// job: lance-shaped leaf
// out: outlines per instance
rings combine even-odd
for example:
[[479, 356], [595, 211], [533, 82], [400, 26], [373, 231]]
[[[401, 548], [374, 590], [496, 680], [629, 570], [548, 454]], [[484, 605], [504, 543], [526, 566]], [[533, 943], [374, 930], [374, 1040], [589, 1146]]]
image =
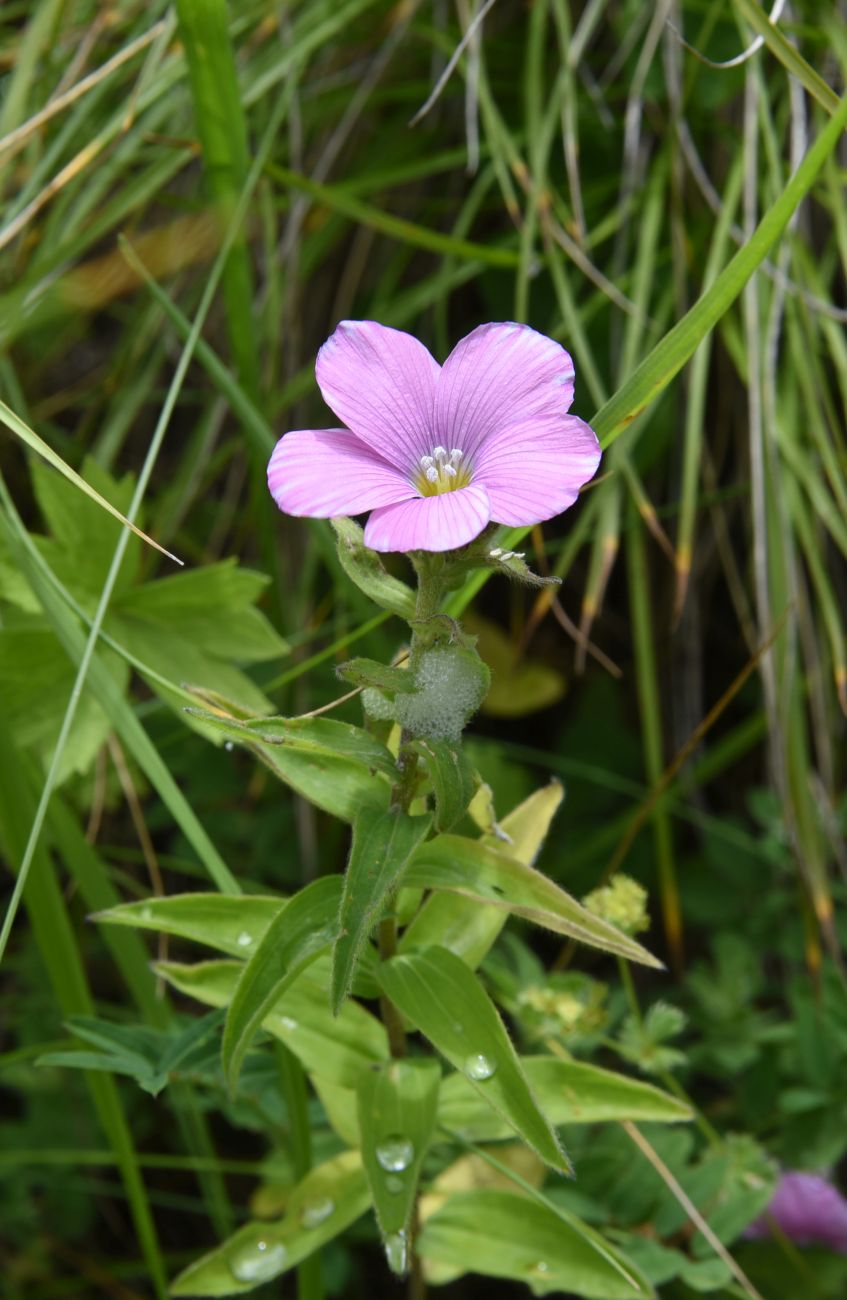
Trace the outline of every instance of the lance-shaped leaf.
[[[548, 1056], [521, 1057], [521, 1064], [531, 1088], [548, 1119], [556, 1126], [626, 1120], [674, 1123], [690, 1121], [693, 1115], [688, 1105], [651, 1084], [585, 1063]], [[510, 1136], [511, 1126], [485, 1104], [465, 1077], [454, 1073], [443, 1082], [439, 1102], [439, 1123], [470, 1141], [496, 1141]]]
[[277, 1221], [247, 1224], [221, 1245], [185, 1269], [171, 1285], [170, 1295], [212, 1297], [245, 1293], [287, 1272], [342, 1232], [369, 1207], [370, 1193], [358, 1152], [347, 1151], [310, 1171], [291, 1193], [284, 1218]]
[[424, 762], [433, 787], [436, 807], [435, 814], [435, 826], [440, 831], [449, 830], [466, 812], [479, 784], [478, 775], [463, 750], [460, 743], [425, 738], [412, 742], [410, 748], [417, 752]]
[[125, 904], [95, 914], [92, 918], [100, 923], [160, 932], [201, 943], [233, 956], [247, 957], [254, 951], [274, 919], [287, 904], [284, 898], [269, 896], [232, 895], [198, 892], [164, 897], [154, 897], [143, 901]]
[[554, 1206], [510, 1192], [495, 1190], [478, 1190], [455, 1194], [427, 1220], [417, 1246], [426, 1266], [446, 1280], [470, 1272], [516, 1280], [544, 1291], [580, 1296], [587, 1300], [646, 1300], [655, 1294], [647, 1281], [639, 1275], [630, 1261], [585, 1224], [569, 1214], [566, 1219]]
[[370, 1185], [379, 1224], [386, 1243], [389, 1262], [398, 1257], [408, 1256], [408, 1251], [398, 1248], [408, 1242], [421, 1164], [431, 1139], [436, 1117], [441, 1072], [437, 1061], [430, 1059], [394, 1060], [380, 1069], [363, 1071], [358, 1084], [358, 1117], [363, 1162]]
[[431, 816], [411, 817], [397, 808], [382, 812], [366, 806], [360, 809], [353, 826], [353, 838], [339, 915], [339, 936], [335, 943], [331, 992], [332, 1008], [337, 1012], [348, 993], [363, 946], [379, 918], [383, 905], [405, 869], [411, 856], [429, 830]]
[[380, 986], [395, 1005], [470, 1082], [487, 1104], [507, 1120], [511, 1128], [527, 1142], [546, 1163], [559, 1170], [570, 1172], [570, 1165], [550, 1124], [537, 1103], [500, 1016], [477, 977], [462, 960], [445, 948], [433, 947], [418, 953], [396, 957], [378, 968]]
[[[287, 1045], [307, 1071], [347, 1088], [354, 1088], [362, 1071], [389, 1058], [387, 1036], [380, 1021], [357, 1002], [348, 1000], [335, 1018], [329, 1007], [327, 993], [329, 978], [328, 959], [320, 957], [285, 992], [283, 1002], [267, 1013], [261, 1027]], [[174, 962], [158, 963], [155, 968], [173, 987], [207, 1005], [218, 1007], [230, 1005], [243, 965], [232, 961], [210, 961], [192, 965]]]
[[[435, 945], [447, 947], [458, 955], [473, 969], [481, 963], [509, 916], [502, 907], [479, 903], [479, 899], [448, 893], [434, 892], [401, 937], [400, 950], [404, 952]], [[562, 785], [554, 781], [533, 793], [503, 819], [499, 832], [508, 837], [506, 848], [510, 856], [528, 865], [533, 865], [563, 796]], [[489, 805], [481, 818], [486, 829], [493, 821], [493, 812]], [[496, 845], [498, 841], [492, 831], [484, 842]], [[473, 806], [469, 811], [480, 815], [482, 811]]]
[[403, 885], [455, 891], [499, 906], [539, 925], [587, 944], [643, 964], [660, 968], [662, 964], [637, 942], [589, 911], [546, 876], [498, 849], [482, 842], [448, 834], [437, 837], [419, 848], [404, 878]]
[[222, 1063], [230, 1088], [234, 1092], [244, 1057], [265, 1016], [281, 999], [283, 994], [296, 978], [321, 952], [330, 946], [336, 934], [338, 909], [342, 882], [338, 875], [316, 880], [295, 895], [276, 916], [242, 972], [229, 1007], [222, 1043]]
[[361, 805], [387, 808], [390, 796], [390, 779], [397, 777], [394, 760], [387, 748], [362, 728], [321, 718], [304, 719], [262, 718], [246, 722], [201, 709], [189, 708], [186, 712], [210, 729], [251, 750], [283, 781], [315, 805], [346, 821], [352, 821]]
[[343, 516], [330, 520], [336, 536], [339, 560], [344, 570], [356, 586], [381, 607], [407, 620], [413, 619], [415, 615], [416, 601], [415, 593], [406, 584], [387, 573], [378, 554], [365, 546], [363, 529], [354, 521]]

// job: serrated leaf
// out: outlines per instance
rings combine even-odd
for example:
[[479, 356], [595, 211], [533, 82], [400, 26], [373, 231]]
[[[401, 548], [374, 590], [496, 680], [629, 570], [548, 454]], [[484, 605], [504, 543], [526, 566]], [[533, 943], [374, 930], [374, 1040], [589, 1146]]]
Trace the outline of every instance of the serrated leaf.
[[331, 988], [332, 1008], [337, 1012], [348, 994], [362, 949], [379, 918], [384, 903], [406, 868], [410, 858], [430, 829], [432, 816], [412, 817], [396, 808], [382, 812], [366, 806], [360, 809], [353, 823], [353, 837], [339, 914], [339, 930], [334, 949]]
[[[282, 1000], [263, 1019], [262, 1026], [267, 1032], [284, 1042], [308, 1071], [347, 1088], [355, 1087], [361, 1071], [388, 1058], [387, 1036], [383, 1025], [359, 1003], [348, 1000], [334, 1017], [328, 1003], [329, 959], [320, 957], [286, 991]], [[221, 1008], [231, 1002], [242, 968], [241, 963], [225, 960], [193, 964], [170, 962], [158, 963], [155, 968], [173, 987], [207, 1005]]]
[[406, 584], [387, 573], [377, 553], [364, 546], [364, 530], [350, 518], [338, 517], [330, 521], [336, 536], [339, 560], [344, 570], [357, 587], [382, 608], [391, 611], [407, 621], [415, 618], [416, 600], [414, 592]]
[[432, 1136], [436, 1117], [441, 1073], [438, 1063], [434, 1059], [394, 1060], [379, 1069], [363, 1071], [357, 1087], [357, 1110], [363, 1163], [367, 1175], [380, 1228], [385, 1237], [398, 1233], [406, 1236], [410, 1230], [421, 1166]]
[[242, 972], [229, 1007], [222, 1043], [222, 1063], [230, 1088], [234, 1092], [244, 1057], [264, 1017], [276, 1004], [293, 981], [321, 952], [330, 946], [337, 930], [337, 917], [342, 882], [339, 876], [317, 879], [295, 895], [275, 916]]
[[396, 957], [378, 968], [378, 978], [385, 993], [397, 1007], [451, 1063], [467, 1077], [482, 1099], [503, 1117], [546, 1163], [558, 1170], [570, 1172], [570, 1165], [548, 1120], [539, 1108], [499, 1014], [475, 974], [448, 949], [433, 947], [419, 953]]
[[422, 845], [416, 853], [404, 877], [404, 885], [455, 891], [501, 907], [541, 926], [603, 950], [652, 967], [662, 968], [662, 964], [633, 939], [589, 911], [546, 876], [489, 844], [454, 835], [444, 834]]
[[[502, 908], [456, 894], [435, 892], [429, 897], [401, 938], [400, 951], [404, 952], [437, 944], [448, 948], [461, 957], [473, 970], [481, 963], [509, 916]], [[500, 826], [500, 833], [508, 837], [507, 852], [513, 857], [527, 865], [533, 865], [563, 796], [562, 784], [554, 781], [536, 791], [507, 815]], [[494, 834], [480, 841], [496, 845], [499, 841]]]
[[252, 953], [274, 919], [286, 905], [286, 899], [270, 896], [228, 895], [213, 893], [192, 893], [165, 897], [153, 897], [141, 902], [129, 903], [95, 914], [92, 919], [100, 923], [161, 932], [194, 941], [234, 956], [247, 957]]
[[[654, 1086], [596, 1066], [549, 1056], [520, 1057], [522, 1067], [531, 1088], [546, 1116], [553, 1125], [582, 1124], [627, 1120], [673, 1123], [691, 1121], [691, 1108], [675, 1097]], [[455, 1073], [443, 1081], [439, 1103], [439, 1124], [474, 1142], [499, 1140], [510, 1136], [511, 1126], [487, 1106], [464, 1076]]]
[[412, 742], [410, 746], [424, 761], [432, 784], [436, 803], [435, 824], [439, 831], [449, 830], [466, 812], [479, 784], [478, 775], [464, 752], [460, 743], [454, 744], [448, 741], [426, 738]]
[[184, 1270], [171, 1285], [170, 1294], [174, 1296], [221, 1296], [245, 1293], [287, 1272], [342, 1232], [366, 1211], [370, 1202], [370, 1193], [358, 1152], [347, 1151], [310, 1171], [291, 1193], [285, 1217], [277, 1222], [247, 1224], [220, 1246]]
[[655, 1293], [645, 1279], [640, 1278], [631, 1262], [586, 1225], [571, 1217], [568, 1223], [553, 1208], [513, 1193], [497, 1190], [480, 1190], [455, 1194], [427, 1220], [417, 1244], [425, 1265], [449, 1266], [452, 1277], [468, 1272], [516, 1280], [542, 1291], [563, 1292], [592, 1300], [646, 1300]]
[[383, 664], [377, 661], [365, 658], [355, 658], [340, 665], [336, 670], [339, 677], [357, 686], [374, 688], [393, 693], [413, 693], [416, 688], [413, 674], [401, 667]]

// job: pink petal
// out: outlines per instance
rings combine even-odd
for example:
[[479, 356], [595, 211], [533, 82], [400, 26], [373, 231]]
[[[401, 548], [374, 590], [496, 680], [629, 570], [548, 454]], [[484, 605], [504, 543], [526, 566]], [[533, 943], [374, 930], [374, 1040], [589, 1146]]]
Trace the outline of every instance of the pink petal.
[[573, 399], [574, 368], [570, 357], [559, 344], [526, 326], [510, 323], [494, 323], [480, 326], [459, 342], [445, 362], [436, 388], [435, 409], [435, 441], [448, 449], [461, 448], [469, 457], [489, 438], [514, 425], [528, 423], [532, 417], [561, 417], [567, 412]]
[[474, 480], [485, 485], [490, 501], [492, 519], [499, 523], [516, 526], [538, 523], [557, 515], [573, 504], [582, 485], [593, 477], [602, 453], [597, 438], [588, 425], [576, 416], [566, 416], [547, 421], [527, 420], [487, 440], [475, 457]]
[[475, 485], [434, 496], [417, 498], [377, 509], [371, 515], [365, 528], [364, 539], [366, 545], [377, 551], [399, 551], [422, 550], [435, 552], [456, 549], [474, 539], [490, 521], [490, 512], [487, 493], [481, 485]]
[[440, 368], [425, 346], [409, 334], [369, 321], [342, 321], [319, 351], [316, 366], [317, 379], [325, 400], [338, 417], [364, 442], [403, 472], [410, 473], [432, 448], [432, 414], [434, 391]]
[[268, 483], [272, 496], [281, 510], [293, 515], [326, 518], [339, 515], [356, 514], [404, 500], [414, 494], [414, 489], [406, 478], [348, 430], [344, 429], [292, 431], [277, 442], [268, 466]]
[[789, 1171], [782, 1174], [766, 1212], [747, 1228], [744, 1235], [750, 1238], [762, 1238], [772, 1235], [771, 1218], [785, 1235], [799, 1245], [819, 1243], [841, 1253], [847, 1254], [847, 1203], [836, 1188], [820, 1175], [797, 1171]]

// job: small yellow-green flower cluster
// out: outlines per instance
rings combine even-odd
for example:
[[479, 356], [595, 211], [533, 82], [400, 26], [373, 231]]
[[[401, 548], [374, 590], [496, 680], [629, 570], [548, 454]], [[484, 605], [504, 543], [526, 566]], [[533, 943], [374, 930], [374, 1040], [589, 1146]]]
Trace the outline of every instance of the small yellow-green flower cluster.
[[624, 875], [617, 875], [610, 884], [594, 890], [583, 899], [584, 906], [591, 912], [614, 925], [626, 934], [633, 935], [650, 927], [647, 911], [647, 892], [636, 880]]

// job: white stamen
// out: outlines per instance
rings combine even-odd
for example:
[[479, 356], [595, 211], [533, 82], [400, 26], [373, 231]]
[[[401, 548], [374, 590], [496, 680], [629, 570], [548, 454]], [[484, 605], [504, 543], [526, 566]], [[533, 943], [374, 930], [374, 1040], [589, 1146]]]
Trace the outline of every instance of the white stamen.
[[460, 449], [452, 449], [450, 453], [450, 458], [451, 462], [455, 467], [463, 457], [463, 451]]
[[456, 468], [452, 465], [448, 464], [444, 464], [442, 467], [445, 474], [451, 477], [457, 477], [457, 472]]
[[425, 469], [425, 476], [429, 482], [437, 482], [439, 477], [438, 471], [433, 464]]
[[433, 456], [439, 461], [446, 458], [447, 454], [446, 450], [443, 446], [437, 445], [433, 450]]

